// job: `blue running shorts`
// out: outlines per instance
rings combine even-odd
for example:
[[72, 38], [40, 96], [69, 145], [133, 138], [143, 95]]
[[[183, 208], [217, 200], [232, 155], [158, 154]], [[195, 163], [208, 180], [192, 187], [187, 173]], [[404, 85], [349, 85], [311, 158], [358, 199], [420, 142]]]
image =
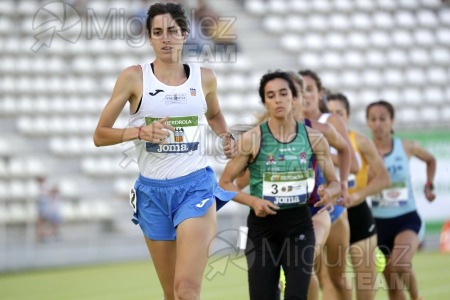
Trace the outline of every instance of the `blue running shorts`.
[[334, 205], [334, 209], [331, 213], [330, 211], [331, 223], [333, 224], [341, 215], [344, 211], [345, 209], [346, 208], [340, 205]]
[[236, 192], [225, 191], [218, 186], [214, 172], [209, 166], [187, 175], [173, 179], [159, 180], [139, 176], [130, 195], [130, 203], [135, 211], [132, 221], [140, 226], [145, 236], [152, 240], [176, 240], [176, 227], [186, 219], [204, 216], [209, 209], [216, 201], [216, 210], [218, 210], [231, 199], [236, 196]]
[[[332, 224], [338, 219], [345, 209], [343, 206], [339, 205], [334, 205], [334, 209], [331, 213], [330, 211], [331, 222]], [[309, 206], [311, 217], [313, 217], [319, 210], [323, 208], [323, 206], [318, 207], [310, 206]]]
[[[343, 206], [339, 205], [334, 205], [334, 210], [330, 213], [331, 221], [332, 225], [340, 216], [343, 212], [345, 208]], [[316, 178], [316, 185], [319, 186], [323, 184], [326, 184], [326, 180], [324, 174], [321, 170], [322, 169], [318, 168]], [[312, 217], [320, 211], [323, 207], [324, 206], [316, 207], [312, 206], [316, 203], [312, 203], [308, 206], [309, 208], [311, 217]], [[315, 200], [314, 202], [316, 202], [320, 200], [320, 198], [317, 193], [313, 195]]]

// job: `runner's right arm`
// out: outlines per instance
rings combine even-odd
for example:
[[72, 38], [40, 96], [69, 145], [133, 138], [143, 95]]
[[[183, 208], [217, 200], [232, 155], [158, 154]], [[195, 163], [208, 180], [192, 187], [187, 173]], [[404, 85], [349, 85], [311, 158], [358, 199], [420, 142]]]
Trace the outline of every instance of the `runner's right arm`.
[[233, 200], [237, 202], [253, 208], [257, 216], [264, 217], [270, 214], [277, 214], [274, 212], [280, 208], [268, 200], [261, 199], [243, 192], [235, 185], [234, 181], [246, 168], [248, 163], [257, 152], [259, 145], [260, 144], [255, 141], [260, 138], [260, 134], [254, 134], [259, 130], [259, 126], [243, 134], [241, 138], [238, 142], [239, 150], [238, 154], [233, 159], [229, 160], [225, 168], [219, 181], [219, 185], [224, 189], [237, 192], [236, 196]]

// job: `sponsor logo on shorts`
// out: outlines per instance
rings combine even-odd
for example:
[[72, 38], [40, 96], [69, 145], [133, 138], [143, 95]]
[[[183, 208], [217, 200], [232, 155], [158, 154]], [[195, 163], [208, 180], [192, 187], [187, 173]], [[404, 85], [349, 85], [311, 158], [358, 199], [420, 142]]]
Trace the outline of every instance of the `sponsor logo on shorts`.
[[202, 208], [205, 204], [210, 198], [208, 198], [203, 200], [199, 203], [195, 205], [197, 206], [195, 207]]

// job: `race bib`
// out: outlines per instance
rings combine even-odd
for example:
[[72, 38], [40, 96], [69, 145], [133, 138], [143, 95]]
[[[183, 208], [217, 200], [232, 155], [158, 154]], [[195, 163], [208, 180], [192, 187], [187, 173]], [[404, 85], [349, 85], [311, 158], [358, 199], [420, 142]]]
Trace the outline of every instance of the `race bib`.
[[266, 172], [263, 176], [263, 199], [270, 201], [281, 208], [288, 208], [295, 207], [306, 204], [312, 191], [313, 193], [315, 182], [315, 173], [313, 169], [309, 169], [309, 170], [297, 172]]
[[387, 208], [398, 207], [406, 205], [408, 201], [408, 192], [407, 187], [405, 182], [396, 183], [392, 184], [389, 188], [385, 189], [380, 193], [376, 195], [372, 196], [371, 201], [372, 199], [372, 206], [374, 207]]
[[[176, 130], [170, 131], [170, 136], [165, 140], [163, 144], [158, 144], [147, 142], [146, 147], [147, 152], [162, 153], [185, 153], [198, 150], [199, 145], [200, 133], [198, 125], [198, 116], [187, 116], [185, 117], [172, 117], [168, 119], [167, 123], [171, 125]], [[153, 122], [162, 119], [160, 118], [146, 117], [145, 120], [147, 125]]]

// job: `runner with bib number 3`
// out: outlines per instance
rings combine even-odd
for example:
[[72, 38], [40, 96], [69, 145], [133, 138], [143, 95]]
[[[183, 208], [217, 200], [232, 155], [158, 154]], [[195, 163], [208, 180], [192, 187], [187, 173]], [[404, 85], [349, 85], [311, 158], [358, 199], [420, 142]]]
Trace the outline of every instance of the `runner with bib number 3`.
[[[333, 205], [340, 194], [340, 184], [336, 179], [327, 141], [321, 133], [295, 120], [291, 112], [293, 103], [298, 93], [288, 73], [277, 71], [263, 75], [260, 83], [259, 94], [264, 105], [269, 113], [268, 121], [242, 134], [239, 143], [239, 154], [227, 164], [219, 182], [222, 187], [238, 193], [234, 200], [251, 208], [247, 221], [248, 231], [248, 239], [245, 252], [247, 258], [250, 299], [259, 300], [270, 300], [277, 299], [279, 290], [280, 267], [284, 270], [286, 277], [285, 299], [306, 299], [313, 264], [315, 239], [308, 203], [311, 194], [317, 193], [321, 199], [314, 205], [323, 207], [321, 212]], [[248, 167], [250, 174], [250, 194], [243, 193], [233, 182]], [[324, 174], [327, 185], [316, 186], [316, 176], [319, 166]]]

